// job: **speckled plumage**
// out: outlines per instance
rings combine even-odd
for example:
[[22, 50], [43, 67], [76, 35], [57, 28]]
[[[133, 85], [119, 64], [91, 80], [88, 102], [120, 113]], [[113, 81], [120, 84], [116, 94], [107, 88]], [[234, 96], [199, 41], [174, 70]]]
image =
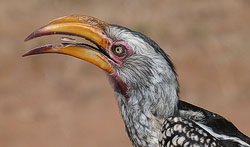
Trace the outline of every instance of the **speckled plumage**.
[[159, 140], [160, 146], [164, 147], [167, 146], [196, 146], [215, 147], [220, 147], [223, 145], [218, 140], [198, 125], [191, 120], [186, 119], [181, 117], [170, 117], [166, 119], [167, 120], [163, 123], [163, 127], [161, 129], [162, 136]]
[[[133, 55], [126, 58], [121, 67], [114, 67], [117, 75], [123, 83], [125, 83], [128, 88], [127, 92], [129, 97], [125, 96], [121, 89], [120, 83], [112, 77], [110, 77], [111, 85], [112, 83], [117, 99], [121, 114], [123, 118], [128, 135], [134, 147], [183, 146], [206, 146], [210, 147], [217, 146], [250, 146], [250, 139], [242, 133], [228, 121], [216, 114], [179, 100], [178, 92], [179, 92], [177, 76], [173, 65], [168, 56], [154, 41], [140, 33], [132, 31], [126, 28], [115, 25], [110, 25], [105, 32], [112, 40], [121, 40], [129, 44], [133, 50]], [[222, 137], [218, 135], [218, 134], [225, 135]], [[213, 129], [219, 129], [217, 131]]]

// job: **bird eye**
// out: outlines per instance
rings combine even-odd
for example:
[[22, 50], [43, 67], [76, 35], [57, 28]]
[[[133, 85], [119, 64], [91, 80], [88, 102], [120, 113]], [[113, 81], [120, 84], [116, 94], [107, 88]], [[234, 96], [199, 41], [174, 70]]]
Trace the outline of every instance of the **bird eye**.
[[126, 48], [124, 46], [120, 45], [116, 46], [114, 46], [112, 47], [112, 51], [116, 56], [121, 57], [125, 55], [126, 53]]

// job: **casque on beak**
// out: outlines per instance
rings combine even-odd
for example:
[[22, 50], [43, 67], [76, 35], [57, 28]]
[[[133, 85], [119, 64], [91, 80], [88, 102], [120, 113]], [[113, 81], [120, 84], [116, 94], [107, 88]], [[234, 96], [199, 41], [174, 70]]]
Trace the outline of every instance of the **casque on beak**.
[[56, 19], [51, 22], [47, 25], [35, 31], [28, 36], [25, 40], [26, 41], [42, 36], [49, 35], [58, 34], [75, 36], [82, 37], [96, 45], [96, 47], [87, 44], [81, 43], [61, 43], [51, 44], [39, 47], [32, 50], [22, 56], [27, 56], [36, 54], [51, 53], [55, 53], [64, 54], [76, 57], [89, 62], [93, 64], [110, 73], [115, 72], [111, 64], [112, 60], [108, 54], [112, 44], [111, 39], [108, 38], [105, 33], [104, 30], [105, 27], [109, 26], [109, 24], [95, 18], [89, 16], [79, 15], [73, 15], [71, 16], [67, 16]]

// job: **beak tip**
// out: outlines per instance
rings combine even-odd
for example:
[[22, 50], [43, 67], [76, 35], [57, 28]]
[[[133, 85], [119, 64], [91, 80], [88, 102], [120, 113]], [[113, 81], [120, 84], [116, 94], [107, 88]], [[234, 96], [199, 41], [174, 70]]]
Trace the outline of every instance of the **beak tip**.
[[[45, 35], [49, 35], [50, 33], [48, 33], [41, 28], [33, 32], [26, 38], [25, 38], [24, 42], [28, 41], [41, 36]], [[53, 33], [54, 32], [51, 33], [52, 35]]]
[[29, 35], [29, 36], [25, 38], [24, 42], [26, 42], [36, 37], [38, 33], [36, 32], [38, 31], [34, 31], [34, 32]]
[[62, 47], [62, 46], [60, 43], [59, 45], [61, 45], [61, 46], [56, 46], [58, 45], [49, 44], [50, 45], [46, 45], [35, 48], [29, 51], [22, 55], [22, 57], [24, 57], [37, 54], [41, 54], [55, 52], [54, 50], [56, 50], [53, 48], [57, 47], [58, 50], [60, 47]]
[[29, 52], [28, 52], [24, 54], [21, 56], [24, 57], [29, 56]]
[[31, 56], [29, 55], [39, 54], [40, 52], [38, 51], [41, 51], [37, 48], [32, 50], [31, 50], [22, 55], [22, 57]]
[[30, 55], [30, 51], [22, 55], [22, 57], [25, 57]]
[[30, 38], [29, 36], [23, 40], [25, 41], [23, 42], [26, 42], [31, 39]]

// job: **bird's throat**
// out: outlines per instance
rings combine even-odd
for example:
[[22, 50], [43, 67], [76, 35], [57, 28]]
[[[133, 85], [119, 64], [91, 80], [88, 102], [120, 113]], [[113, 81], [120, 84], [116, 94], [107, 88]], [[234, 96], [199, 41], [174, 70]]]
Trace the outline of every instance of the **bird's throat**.
[[110, 74], [113, 80], [115, 88], [118, 89], [120, 89], [122, 94], [124, 95], [124, 97], [128, 99], [129, 98], [128, 89], [128, 85], [120, 79], [116, 72], [115, 72], [111, 74]]

